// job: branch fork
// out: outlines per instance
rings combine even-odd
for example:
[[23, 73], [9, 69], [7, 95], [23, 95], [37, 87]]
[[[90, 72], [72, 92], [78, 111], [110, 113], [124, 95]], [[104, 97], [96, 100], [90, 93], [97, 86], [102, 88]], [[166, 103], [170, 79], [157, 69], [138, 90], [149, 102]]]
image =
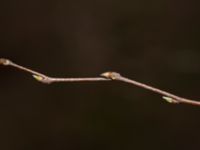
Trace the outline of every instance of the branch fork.
[[168, 102], [174, 104], [183, 103], [198, 106], [200, 106], [200, 101], [192, 100], [184, 98], [178, 96], [165, 91], [151, 86], [125, 77], [116, 72], [106, 72], [99, 75], [101, 76], [97, 77], [81, 78], [63, 78], [51, 77], [38, 72], [23, 66], [17, 64], [8, 59], [2, 58], [0, 58], [0, 65], [9, 66], [13, 67], [19, 70], [32, 74], [33, 78], [40, 82], [45, 84], [49, 84], [57, 82], [81, 82], [108, 81], [112, 81], [114, 80], [123, 82], [142, 88], [151, 91], [160, 95], [162, 95], [162, 98]]

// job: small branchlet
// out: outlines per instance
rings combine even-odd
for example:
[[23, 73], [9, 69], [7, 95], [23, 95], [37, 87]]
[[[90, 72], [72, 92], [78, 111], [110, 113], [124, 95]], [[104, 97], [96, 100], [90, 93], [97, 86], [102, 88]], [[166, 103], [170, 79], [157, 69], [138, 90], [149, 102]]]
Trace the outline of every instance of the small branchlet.
[[184, 98], [178, 96], [165, 91], [142, 83], [122, 76], [119, 73], [115, 72], [108, 72], [102, 73], [100, 76], [102, 77], [98, 77], [80, 78], [64, 78], [50, 77], [48, 76], [23, 66], [17, 64], [9, 60], [4, 58], [0, 58], [0, 65], [11, 66], [22, 71], [24, 71], [32, 74], [33, 77], [38, 81], [42, 83], [48, 84], [56, 82], [81, 82], [108, 81], [112, 81], [114, 80], [123, 82], [148, 90], [158, 94], [162, 95], [162, 98], [168, 102], [171, 103], [175, 104], [182, 103], [198, 106], [200, 106], [200, 102], [198, 101], [188, 99]]

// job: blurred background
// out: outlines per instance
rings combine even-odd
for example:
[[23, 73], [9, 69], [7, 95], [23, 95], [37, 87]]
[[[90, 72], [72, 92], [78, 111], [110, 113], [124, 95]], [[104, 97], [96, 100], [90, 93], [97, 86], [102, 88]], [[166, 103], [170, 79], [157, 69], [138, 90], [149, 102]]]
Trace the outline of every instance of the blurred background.
[[[0, 4], [0, 57], [8, 58], [19, 64], [26, 66], [51, 76], [64, 77], [87, 77], [96, 76], [105, 71], [116, 71], [127, 77], [146, 83], [184, 97], [200, 100], [200, 19], [199, 2], [194, 0], [187, 1], [175, 0], [137, 0], [133, 1], [129, 0], [120, 1], [116, 0], [32, 0], [26, 1], [2, 0]], [[123, 150], [142, 149], [157, 150], [198, 149], [200, 145], [200, 108], [188, 105], [173, 105], [162, 100], [161, 96], [145, 90], [121, 82], [64, 83], [45, 85], [35, 81], [30, 75], [12, 68], [0, 66], [0, 150], [7, 150], [110, 150]]]

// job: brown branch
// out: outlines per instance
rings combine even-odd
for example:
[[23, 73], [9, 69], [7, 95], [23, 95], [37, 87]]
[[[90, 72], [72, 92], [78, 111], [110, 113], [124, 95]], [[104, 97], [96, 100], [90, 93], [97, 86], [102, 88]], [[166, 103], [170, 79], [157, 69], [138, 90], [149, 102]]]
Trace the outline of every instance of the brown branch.
[[198, 101], [188, 99], [184, 98], [178, 96], [165, 91], [148, 85], [143, 83], [132, 80], [122, 76], [118, 73], [114, 72], [106, 72], [101, 74], [101, 77], [80, 78], [64, 78], [50, 77], [41, 73], [35, 71], [31, 69], [24, 67], [13, 62], [7, 59], [1, 58], [0, 61], [0, 65], [11, 66], [18, 69], [32, 74], [34, 78], [38, 81], [43, 83], [48, 84], [56, 82], [82, 82], [101, 81], [112, 81], [114, 80], [128, 83], [129, 84], [134, 85], [141, 88], [146, 89], [155, 93], [162, 95], [165, 100], [171, 103], [176, 103], [174, 104], [181, 103], [189, 104], [193, 105], [200, 106], [200, 102]]
[[82, 82], [99, 81], [110, 81], [111, 79], [100, 77], [81, 78], [61, 78], [51, 77], [35, 71], [31, 69], [24, 67], [13, 62], [7, 59], [1, 58], [0, 61], [0, 65], [11, 66], [18, 69], [32, 74], [35, 79], [40, 82], [48, 84], [58, 82]]
[[184, 103], [193, 105], [197, 105], [200, 106], [200, 102], [198, 101], [188, 99], [184, 98], [178, 96], [157, 88], [141, 83], [127, 78], [122, 76], [118, 73], [114, 72], [105, 72], [107, 73], [103, 73], [102, 75], [108, 78], [110, 78], [114, 80], [118, 80], [119, 81], [124, 82], [137, 86], [141, 88], [146, 89], [155, 93], [162, 95], [165, 100], [171, 103]]

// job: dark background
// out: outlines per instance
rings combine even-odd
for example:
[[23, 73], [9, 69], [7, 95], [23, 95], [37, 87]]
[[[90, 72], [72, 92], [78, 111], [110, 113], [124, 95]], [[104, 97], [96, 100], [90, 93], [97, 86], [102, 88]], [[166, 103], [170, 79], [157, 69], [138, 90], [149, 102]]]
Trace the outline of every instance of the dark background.
[[[0, 4], [0, 57], [8, 58], [20, 64], [52, 76], [65, 77], [81, 77], [96, 76], [103, 72], [111, 70], [119, 72], [125, 76], [166, 90], [184, 97], [195, 99], [200, 99], [200, 23], [199, 19], [200, 15], [199, 2], [194, 0], [187, 1], [175, 0], [154, 0], [150, 1], [144, 0], [126, 0], [122, 1], [116, 0], [57, 0], [23, 0], [19, 1], [9, 0], [2, 0]], [[188, 105], [173, 105], [166, 102], [158, 95], [121, 82], [65, 83], [46, 85], [37, 82], [29, 75], [12, 68], [0, 66], [0, 150], [111, 150], [154, 149], [171, 150], [198, 149], [200, 145], [200, 108]]]

